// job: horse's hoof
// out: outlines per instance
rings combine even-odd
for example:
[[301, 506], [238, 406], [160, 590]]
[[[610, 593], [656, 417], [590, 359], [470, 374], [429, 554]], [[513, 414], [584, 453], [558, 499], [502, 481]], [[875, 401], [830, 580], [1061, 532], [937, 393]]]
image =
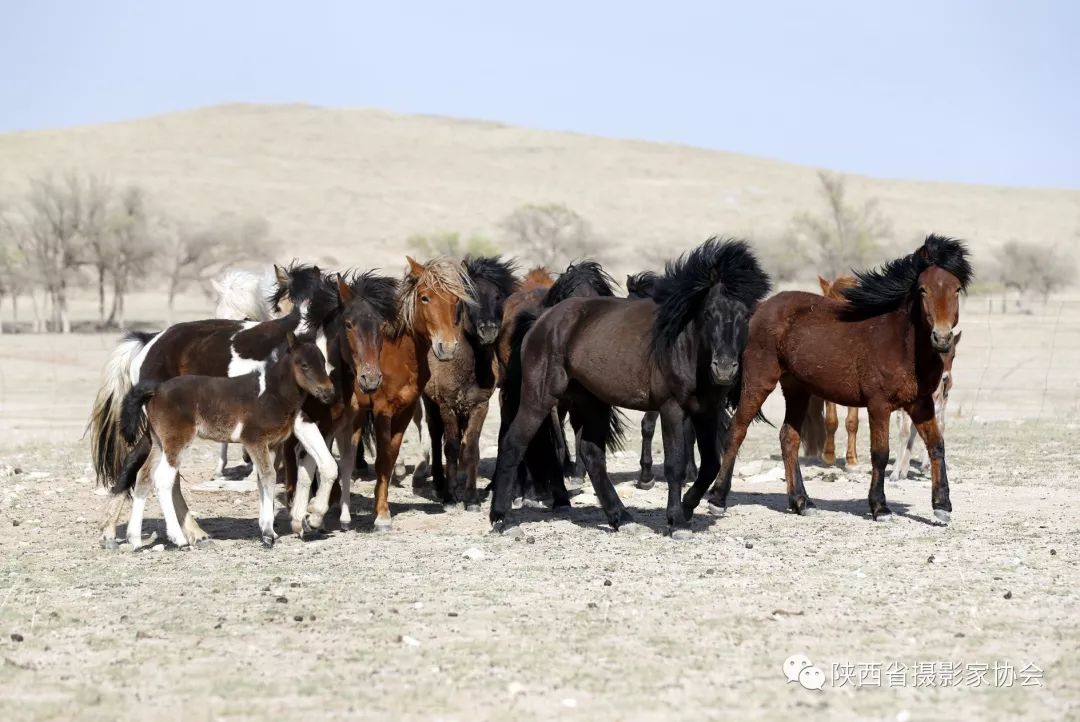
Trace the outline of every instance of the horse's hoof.
[[351, 528], [352, 522], [351, 517], [345, 517], [339, 519], [339, 526], [341, 530], [347, 530]]
[[301, 539], [305, 535], [311, 534], [315, 534], [316, 528], [311, 523], [310, 519], [310, 515], [305, 515], [301, 521]]
[[543, 501], [535, 499], [527, 498], [522, 499], [522, 508], [533, 508], [540, 509], [545, 508]]
[[726, 506], [721, 506], [716, 504], [712, 502], [707, 502], [707, 508], [710, 514], [718, 517], [722, 517], [726, 515]]
[[949, 523], [951, 519], [951, 514], [949, 511], [942, 509], [935, 509], [933, 513], [938, 522], [944, 525]]
[[655, 481], [649, 479], [647, 480], [639, 480], [635, 485], [637, 489], [642, 490], [648, 490], [652, 489], [655, 485]]
[[390, 532], [392, 529], [392, 521], [388, 518], [376, 518], [373, 525], [374, 531], [379, 533]]
[[816, 507], [810, 506], [805, 506], [799, 513], [800, 516], [808, 517], [815, 516], [820, 512]]
[[206, 549], [214, 547], [215, 543], [213, 539], [209, 537], [207, 537], [196, 540], [194, 546], [199, 549]]
[[524, 503], [524, 497], [517, 497], [512, 500], [511, 508], [515, 509], [519, 509], [523, 507]]
[[671, 529], [670, 534], [671, 540], [682, 541], [693, 539], [693, 533], [691, 529], [683, 527]]
[[120, 545], [119, 545], [118, 541], [114, 538], [109, 539], [105, 538], [101, 538], [99, 541], [101, 548], [110, 551], [117, 551]]
[[491, 521], [491, 534], [497, 535], [501, 535], [505, 532], [506, 528], [505, 520], [501, 520]]
[[566, 517], [570, 515], [571, 510], [571, 506], [568, 504], [559, 505], [553, 506], [552, 511], [555, 516], [560, 517]]
[[273, 548], [275, 542], [275, 538], [270, 535], [262, 535], [261, 538], [261, 544], [264, 548], [268, 549]]
[[896, 516], [890, 511], [885, 511], [877, 513], [874, 517], [874, 520], [880, 522], [891, 522], [896, 520]]
[[480, 504], [476, 503], [469, 503], [465, 505], [465, 511], [467, 512], [478, 513], [482, 511]]

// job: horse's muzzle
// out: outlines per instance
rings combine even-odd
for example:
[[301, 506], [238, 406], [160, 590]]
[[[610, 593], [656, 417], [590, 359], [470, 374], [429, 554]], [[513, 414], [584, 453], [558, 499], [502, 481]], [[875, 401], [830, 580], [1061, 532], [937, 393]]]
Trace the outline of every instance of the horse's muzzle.
[[372, 371], [359, 374], [357, 378], [357, 384], [361, 391], [370, 394], [376, 392], [380, 387], [383, 377], [381, 372]]
[[936, 328], [931, 331], [931, 345], [934, 350], [942, 354], [947, 353], [951, 350], [954, 336], [953, 330], [950, 328], [944, 331], [940, 331]]
[[321, 389], [316, 395], [317, 397], [323, 404], [330, 405], [335, 402], [337, 395], [336, 388], [332, 387]]
[[737, 375], [739, 366], [737, 362], [723, 362], [714, 360], [711, 364], [710, 370], [713, 382], [718, 385], [725, 386], [733, 383]]
[[458, 348], [458, 341], [450, 344], [437, 340], [432, 345], [433, 352], [438, 361], [449, 361], [455, 358]]
[[493, 322], [486, 322], [478, 325], [477, 334], [482, 344], [486, 345], [490, 345], [496, 342], [500, 331], [500, 324]]

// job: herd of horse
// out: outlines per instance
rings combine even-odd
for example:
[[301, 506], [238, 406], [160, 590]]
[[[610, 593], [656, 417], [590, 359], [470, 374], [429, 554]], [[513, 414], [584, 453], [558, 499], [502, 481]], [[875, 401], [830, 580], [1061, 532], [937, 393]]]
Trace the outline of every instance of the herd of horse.
[[803, 516], [814, 512], [799, 467], [799, 451], [835, 463], [836, 404], [849, 407], [847, 464], [854, 465], [858, 408], [868, 409], [871, 452], [870, 512], [873, 519], [892, 518], [883, 490], [893, 412], [908, 420], [893, 478], [904, 476], [916, 434], [928, 449], [933, 515], [946, 524], [952, 511], [941, 428], [958, 334], [959, 298], [973, 277], [968, 251], [960, 240], [930, 234], [915, 252], [849, 278], [822, 281], [823, 295], [792, 291], [776, 293], [748, 242], [713, 238], [666, 264], [665, 270], [627, 277], [627, 297], [616, 296], [613, 278], [593, 261], [576, 262], [558, 275], [539, 267], [520, 277], [514, 262], [498, 257], [437, 258], [422, 264], [410, 257], [400, 280], [369, 271], [328, 272], [298, 261], [265, 277], [236, 271], [217, 283], [220, 317], [175, 324], [158, 333], [129, 332], [112, 353], [88, 423], [97, 480], [112, 492], [101, 528], [101, 545], [113, 549], [127, 498], [133, 499], [125, 537], [134, 550], [146, 544], [142, 531], [144, 502], [153, 489], [161, 506], [169, 542], [181, 548], [210, 542], [185, 500], [177, 480], [183, 455], [197, 437], [222, 443], [218, 473], [224, 470], [229, 443], [241, 443], [258, 479], [260, 540], [273, 547], [276, 489], [282, 481], [293, 533], [303, 537], [320, 531], [335, 504], [342, 529], [351, 525], [351, 482], [367, 448], [375, 451], [374, 529], [392, 528], [388, 495], [403, 438], [411, 424], [428, 424], [433, 492], [440, 502], [479, 513], [485, 494], [478, 486], [481, 434], [492, 395], [500, 405], [501, 420], [489, 515], [493, 532], [512, 529], [512, 503], [517, 496], [543, 500], [557, 513], [568, 512], [571, 488], [588, 476], [608, 522], [615, 531], [633, 521], [607, 473], [607, 454], [625, 439], [623, 408], [643, 411], [640, 488], [653, 485], [651, 442], [657, 419], [661, 425], [668, 533], [676, 539], [689, 537], [691, 516], [705, 496], [711, 513], [724, 513], [738, 449], [767, 396], [779, 385], [787, 405], [779, 433], [790, 509]]

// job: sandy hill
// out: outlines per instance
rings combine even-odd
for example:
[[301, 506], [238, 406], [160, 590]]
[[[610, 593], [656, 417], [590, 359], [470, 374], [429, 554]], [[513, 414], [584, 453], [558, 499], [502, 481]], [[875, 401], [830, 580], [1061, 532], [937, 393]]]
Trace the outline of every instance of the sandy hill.
[[[400, 269], [403, 240], [411, 234], [444, 229], [498, 235], [497, 222], [514, 208], [528, 202], [564, 202], [588, 218], [609, 244], [603, 258], [621, 271], [647, 265], [652, 258], [687, 247], [715, 232], [767, 238], [783, 230], [794, 212], [820, 207], [814, 169], [779, 161], [675, 145], [542, 131], [483, 122], [365, 110], [300, 106], [227, 105], [99, 126], [0, 135], [0, 198], [23, 192], [26, 176], [47, 170], [82, 169], [106, 173], [115, 183], [139, 182], [170, 212], [197, 219], [225, 211], [265, 216], [291, 256], [335, 258], [339, 263]], [[1073, 242], [1080, 219], [1080, 191], [1025, 189], [850, 177], [852, 197], [876, 196], [902, 239], [932, 230], [970, 238], [976, 248], [991, 246], [1014, 237]]]

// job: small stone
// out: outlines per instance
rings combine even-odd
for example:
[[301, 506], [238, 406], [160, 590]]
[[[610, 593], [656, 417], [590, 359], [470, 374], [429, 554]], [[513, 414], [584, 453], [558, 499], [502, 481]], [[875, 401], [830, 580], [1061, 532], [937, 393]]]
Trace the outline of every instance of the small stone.
[[1004, 599], [1008, 600], [1012, 598], [1012, 596], [1013, 596], [1011, 591], [1008, 591], [1003, 595]]
[[748, 549], [753, 549], [753, 543], [748, 541], [748, 542], [745, 543], [745, 548]]
[[265, 586], [262, 589], [263, 592], [268, 592], [272, 589], [271, 588], [269, 584]]
[[1057, 554], [1056, 549], [1052, 549], [1054, 548], [1050, 549], [1050, 555], [1055, 555]]
[[398, 641], [406, 646], [413, 647], [419, 647], [421, 643], [416, 639], [410, 636], [404, 635], [400, 635]]
[[224, 617], [220, 617], [214, 627], [214, 629], [221, 629], [225, 620], [225, 618]]
[[272, 579], [272, 583], [279, 583], [283, 580], [280, 576], [276, 576]]
[[302, 585], [298, 582], [291, 582], [290, 587], [294, 588], [298, 588]]
[[23, 635], [19, 633], [10, 633], [10, 637], [13, 642], [20, 643], [24, 641]]
[[151, 551], [156, 552], [163, 552], [165, 548], [165, 546], [162, 542], [151, 547]]
[[483, 551], [479, 549], [475, 548], [470, 548], [461, 554], [463, 558], [475, 561], [484, 559], [485, 555]]
[[526, 543], [531, 544], [535, 544], [537, 539], [533, 536], [528, 536], [526, 539]]
[[931, 554], [927, 559], [927, 563], [931, 563], [931, 564], [935, 562], [935, 555]]
[[293, 619], [297, 622], [302, 622], [304, 618], [303, 617], [302, 615], [294, 615]]
[[13, 527], [17, 527], [20, 525], [20, 521], [17, 519], [13, 519], [12, 521], [12, 525]]
[[128, 615], [121, 615], [119, 619], [120, 623], [126, 623], [129, 619]]
[[605, 587], [609, 587], [613, 585], [610, 579], [605, 579], [603, 584]]
[[706, 574], [711, 575], [715, 573], [715, 569], [713, 568], [709, 568], [706, 570]]
[[282, 604], [286, 604], [289, 602], [288, 601], [287, 597], [283, 596], [278, 596], [275, 601], [278, 603]]
[[562, 706], [572, 709], [577, 707], [577, 703], [576, 699], [572, 698], [565, 698], [561, 700]]
[[598, 607], [597, 603], [593, 602], [589, 602], [587, 605], [589, 609], [594, 609]]
[[452, 611], [450, 612], [448, 612], [448, 616], [451, 617], [458, 617], [460, 613]]
[[313, 614], [308, 616], [309, 621], [316, 621], [316, 616]]
[[956, 632], [953, 636], [957, 638], [961, 638], [965, 637], [965, 634], [961, 632]]

